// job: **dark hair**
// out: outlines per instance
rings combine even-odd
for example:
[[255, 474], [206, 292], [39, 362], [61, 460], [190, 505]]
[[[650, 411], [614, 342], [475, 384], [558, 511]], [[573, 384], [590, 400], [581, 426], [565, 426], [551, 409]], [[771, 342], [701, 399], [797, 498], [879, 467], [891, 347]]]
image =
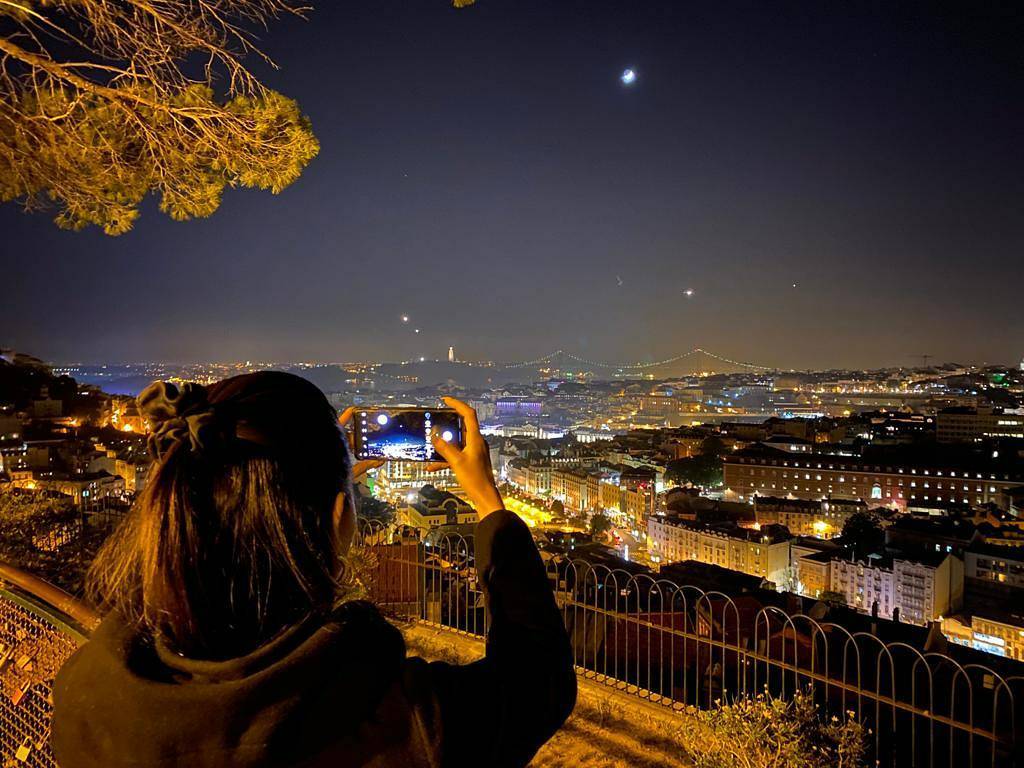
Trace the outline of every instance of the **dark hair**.
[[[204, 422], [203, 442], [190, 441], [185, 417], [177, 418], [182, 437], [164, 424], [160, 434], [175, 434], [177, 438], [163, 442], [144, 489], [131, 513], [101, 549], [91, 568], [87, 584], [91, 600], [103, 610], [114, 610], [185, 655], [200, 658], [224, 658], [244, 654], [309, 613], [330, 608], [343, 592], [346, 577], [333, 512], [337, 494], [344, 490], [351, 500], [350, 455], [334, 410], [319, 389], [303, 378], [282, 372], [262, 372], [225, 379], [206, 388], [186, 387], [175, 401], [164, 397], [160, 420], [172, 415], [186, 393], [192, 400], [189, 422]], [[156, 384], [140, 397], [140, 409], [151, 390], [178, 395], [176, 387]], [[211, 420], [218, 428], [205, 429]]]

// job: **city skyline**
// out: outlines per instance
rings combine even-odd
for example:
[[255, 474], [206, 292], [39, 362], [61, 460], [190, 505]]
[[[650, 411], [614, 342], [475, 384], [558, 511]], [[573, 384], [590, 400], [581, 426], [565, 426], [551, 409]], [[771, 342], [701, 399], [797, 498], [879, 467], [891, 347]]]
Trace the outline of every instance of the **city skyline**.
[[[596, 373], [603, 371], [619, 376], [634, 372], [639, 376], [656, 373], [663, 378], [685, 369], [692, 375], [708, 373], [785, 373], [841, 371], [934, 370], [945, 368], [989, 368], [1024, 369], [1024, 358], [1018, 361], [982, 360], [945, 360], [933, 355], [909, 355], [907, 364], [792, 368], [734, 359], [700, 347], [660, 360], [592, 360], [561, 349], [538, 357], [520, 360], [451, 358], [450, 351], [444, 355], [423, 355], [402, 360], [395, 359], [291, 358], [272, 359], [268, 358], [235, 359], [231, 358], [180, 360], [141, 359], [137, 360], [115, 359], [64, 359], [43, 361], [59, 369], [75, 366], [93, 367], [106, 366], [201, 366], [206, 365], [287, 366], [408, 365], [439, 363], [505, 369], [536, 367], [574, 369]], [[26, 350], [11, 350], [23, 354], [32, 354]], [[705, 360], [709, 365], [699, 365], [698, 360]], [[565, 365], [555, 365], [561, 359]]]
[[[723, 360], [719, 367], [691, 367], [685, 371], [681, 369], [673, 371], [671, 365], [659, 365], [655, 362], [594, 361], [573, 367], [595, 374], [606, 369], [609, 378], [623, 378], [634, 372], [638, 379], [652, 374], [657, 380], [675, 376], [726, 373], [808, 373], [900, 370], [907, 371], [950, 368], [982, 369], [987, 368], [1024, 369], [1024, 359], [1017, 361], [933, 360], [933, 355], [907, 356], [919, 362], [902, 365], [837, 366], [793, 368]], [[57, 369], [64, 369], [70, 366], [96, 367], [101, 366], [201, 366], [205, 365], [296, 366], [397, 365], [427, 363], [442, 363], [475, 367], [515, 368], [529, 366], [532, 361], [522, 360], [515, 361], [483, 359], [450, 361], [441, 356], [424, 357], [405, 360], [369, 359], [249, 359], [141, 360], [93, 360], [75, 359], [43, 360]], [[923, 356], [932, 360], [926, 365], [920, 361]]]
[[1024, 91], [1016, 40], [1020, 19], [955, 9], [942, 16], [922, 8], [820, 8], [731, 3], [712, 8], [598, 3], [579, 5], [484, 0], [457, 12], [444, 3], [320, 4], [304, 21], [288, 19], [268, 30], [261, 42], [283, 69], [264, 73], [268, 84], [299, 100], [321, 142], [321, 154], [282, 195], [230, 189], [212, 218], [175, 223], [147, 203], [133, 231], [120, 237], [56, 230], [46, 212], [26, 215], [13, 205], [0, 206], [6, 294], [0, 308], [4, 344], [50, 360], [390, 360], [443, 357], [451, 345], [467, 360], [529, 360], [562, 348], [599, 361], [655, 361], [698, 345], [735, 359], [784, 369], [913, 366], [926, 354], [937, 360], [1015, 365], [1023, 356], [1024, 320], [1016, 310], [1024, 227], [1018, 214], [1024, 159], [1019, 142]]

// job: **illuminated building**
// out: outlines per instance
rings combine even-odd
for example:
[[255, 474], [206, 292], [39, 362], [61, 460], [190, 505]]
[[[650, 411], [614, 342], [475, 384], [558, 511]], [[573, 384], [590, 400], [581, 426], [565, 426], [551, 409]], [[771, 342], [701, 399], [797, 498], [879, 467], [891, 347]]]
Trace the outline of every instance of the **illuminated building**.
[[756, 522], [761, 525], [780, 524], [786, 526], [793, 535], [810, 536], [821, 538], [830, 538], [839, 535], [846, 521], [854, 512], [867, 510], [867, 505], [861, 501], [842, 499], [808, 500], [756, 495], [753, 500]]
[[95, 457], [88, 463], [88, 471], [93, 473], [103, 471], [122, 478], [126, 493], [137, 493], [142, 491], [145, 485], [152, 462], [148, 455], [136, 453], [130, 450], [119, 450], [115, 448], [106, 448], [103, 454]]
[[975, 442], [990, 438], [1008, 437], [1017, 438], [1024, 438], [1024, 410], [1006, 410], [999, 408], [981, 407], [956, 407], [940, 410], [936, 415], [936, 434], [938, 442]]
[[408, 461], [387, 461], [382, 467], [374, 471], [371, 480], [375, 496], [392, 502], [404, 500], [409, 492], [418, 492], [424, 485], [432, 485], [440, 489], [457, 492], [459, 487], [450, 469], [445, 469], [435, 472], [428, 472], [424, 463]]
[[1024, 662], [1024, 616], [1005, 613], [987, 611], [983, 613], [964, 614], [943, 617], [941, 626], [943, 633], [950, 641], [979, 650]]
[[841, 557], [831, 559], [830, 590], [842, 594], [847, 605], [863, 612], [872, 613], [877, 603], [878, 616], [892, 619], [897, 609], [899, 620], [914, 624], [925, 624], [960, 608], [963, 600], [964, 576], [963, 562], [952, 554], [941, 553], [933, 556], [921, 556], [913, 559], [876, 555], [863, 559], [848, 560]]
[[599, 505], [603, 510], [624, 513], [623, 504], [623, 498], [624, 492], [619, 483], [619, 479], [617, 476], [614, 480], [610, 478], [601, 480], [599, 484]]
[[813, 441], [798, 437], [776, 434], [762, 441], [766, 446], [791, 453], [811, 453], [814, 446]]
[[543, 406], [542, 402], [538, 399], [522, 396], [506, 396], [498, 398], [495, 402], [496, 416], [500, 418], [511, 418], [534, 417], [540, 416]]
[[831, 564], [834, 553], [830, 551], [810, 551], [802, 550], [795, 542], [791, 549], [792, 562], [796, 572], [798, 591], [802, 594], [817, 598], [823, 593], [831, 589]]
[[550, 493], [551, 489], [551, 465], [528, 465], [526, 469], [527, 480], [526, 487], [529, 492], [538, 495], [546, 495]]
[[148, 425], [139, 412], [134, 398], [118, 397], [112, 399], [111, 404], [110, 425], [122, 431], [140, 434], [148, 432]]
[[975, 462], [973, 466], [950, 461], [943, 465], [915, 463], [905, 459], [899, 464], [881, 459], [820, 453], [796, 455], [765, 448], [753, 448], [723, 456], [723, 472], [727, 498], [748, 501], [758, 495], [783, 496], [801, 499], [858, 499], [876, 507], [887, 506], [905, 508], [912, 503], [949, 502], [977, 505], [989, 503], [1005, 506], [1008, 497], [1002, 492], [1023, 484], [1024, 471], [1019, 464], [1012, 467], [1002, 463], [998, 469]]
[[646, 527], [647, 520], [656, 513], [659, 475], [655, 470], [645, 467], [627, 467], [622, 470], [620, 477], [620, 486], [623, 490], [622, 501], [623, 512], [641, 528]]
[[717, 526], [713, 527], [676, 517], [652, 516], [647, 521], [648, 546], [650, 554], [665, 563], [688, 560], [714, 565], [752, 575], [763, 577], [777, 584], [785, 578], [785, 572], [790, 566], [790, 537], [782, 528], [755, 530], [736, 527]]
[[[971, 545], [964, 554], [966, 578], [1003, 585], [1007, 588], [1024, 590], [1024, 546], [1004, 546], [977, 542]], [[1018, 600], [1022, 595], [1016, 595]]]
[[439, 489], [432, 485], [425, 485], [417, 491], [408, 492], [402, 503], [397, 506], [397, 518], [400, 523], [419, 528], [434, 528], [442, 525], [471, 524], [478, 522], [478, 514], [471, 506], [450, 492]]
[[666, 447], [670, 454], [671, 459], [689, 458], [700, 454], [706, 437], [703, 433], [690, 436], [678, 436], [671, 439]]
[[699, 411], [699, 404], [685, 402], [673, 396], [661, 395], [645, 395], [637, 395], [634, 400], [636, 408], [636, 414], [638, 422], [661, 423], [671, 426], [675, 426], [683, 423], [683, 415], [687, 413], [694, 413]]
[[598, 508], [600, 503], [599, 484], [599, 477], [589, 472], [577, 469], [556, 469], [551, 472], [551, 493], [552, 497], [561, 501], [567, 509], [577, 511], [590, 511]]
[[118, 459], [115, 464], [115, 474], [124, 480], [125, 491], [129, 493], [139, 493], [144, 489], [151, 465], [149, 461], [138, 459]]
[[641, 476], [637, 478], [637, 471], [628, 469], [621, 472], [580, 468], [579, 466], [560, 467], [549, 464], [532, 464], [522, 461], [512, 461], [509, 466], [508, 481], [533, 495], [549, 495], [563, 504], [567, 511], [581, 513], [606, 512], [614, 516], [624, 515], [635, 525], [642, 527], [647, 517], [653, 513], [656, 500], [650, 475], [641, 471]]
[[11, 473], [11, 487], [33, 490], [52, 491], [71, 497], [76, 505], [83, 506], [110, 496], [121, 497], [125, 491], [125, 484], [123, 479], [105, 472], [73, 474], [50, 472], [41, 472], [26, 471]]

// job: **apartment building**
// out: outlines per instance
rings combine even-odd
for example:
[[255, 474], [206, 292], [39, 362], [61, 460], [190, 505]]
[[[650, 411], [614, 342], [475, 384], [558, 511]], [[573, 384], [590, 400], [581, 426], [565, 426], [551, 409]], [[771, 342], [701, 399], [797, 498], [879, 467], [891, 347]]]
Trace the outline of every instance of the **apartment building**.
[[789, 535], [780, 528], [763, 528], [759, 531], [732, 526], [709, 526], [675, 517], [654, 515], [647, 520], [648, 549], [651, 555], [663, 563], [688, 560], [715, 565], [748, 574], [763, 577], [777, 584], [783, 580], [790, 563]]
[[831, 564], [835, 553], [827, 551], [814, 551], [800, 552], [796, 546], [790, 549], [797, 583], [798, 591], [802, 594], [816, 598], [820, 597], [822, 593], [831, 591]]
[[830, 560], [830, 591], [842, 594], [848, 606], [871, 614], [876, 608], [879, 616], [922, 625], [955, 611], [962, 606], [964, 579], [963, 561], [950, 554], [940, 554], [912, 559], [884, 555], [850, 560], [839, 557]]
[[985, 582], [994, 582], [1009, 588], [1024, 589], [1024, 546], [1006, 546], [975, 542], [964, 552], [965, 574], [968, 579], [975, 579]]
[[976, 442], [989, 438], [1011, 437], [1024, 438], [1024, 410], [1016, 409], [1005, 410], [1001, 408], [989, 406], [977, 407], [954, 407], [941, 410], [936, 414], [936, 434], [938, 442]]
[[780, 497], [756, 495], [753, 500], [756, 521], [761, 526], [777, 524], [786, 526], [794, 536], [814, 536], [820, 538], [831, 538], [840, 534], [848, 518], [857, 511], [865, 511], [868, 507], [863, 501], [844, 499], [795, 499]]

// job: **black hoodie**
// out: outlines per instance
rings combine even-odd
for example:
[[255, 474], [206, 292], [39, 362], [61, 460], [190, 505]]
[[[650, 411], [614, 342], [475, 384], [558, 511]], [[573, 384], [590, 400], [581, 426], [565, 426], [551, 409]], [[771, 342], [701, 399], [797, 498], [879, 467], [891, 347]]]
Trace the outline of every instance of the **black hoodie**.
[[576, 683], [568, 640], [540, 559], [526, 525], [513, 514], [501, 510], [488, 516], [476, 527], [476, 560], [491, 619], [485, 659], [463, 666], [406, 657], [402, 635], [368, 603], [348, 603], [328, 617], [310, 617], [244, 657], [223, 661], [189, 660], [148, 639], [115, 615], [107, 616], [90, 640], [64, 666], [55, 680], [52, 743], [61, 768], [181, 767], [376, 766], [523, 766], [567, 718], [575, 702]]

